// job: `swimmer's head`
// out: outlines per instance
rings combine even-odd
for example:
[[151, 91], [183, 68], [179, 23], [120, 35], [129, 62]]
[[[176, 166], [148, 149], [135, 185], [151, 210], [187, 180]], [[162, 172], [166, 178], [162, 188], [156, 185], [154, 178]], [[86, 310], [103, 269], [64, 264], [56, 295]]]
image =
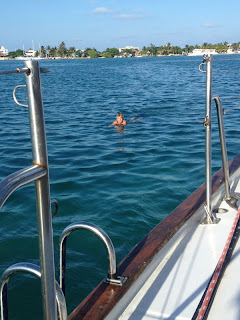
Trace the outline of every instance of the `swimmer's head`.
[[120, 112], [118, 112], [116, 116], [117, 117], [122, 117], [123, 120], [124, 118], [124, 117], [122, 113]]
[[116, 115], [116, 119], [119, 124], [122, 123], [122, 122], [124, 118], [123, 114], [120, 112], [119, 111]]

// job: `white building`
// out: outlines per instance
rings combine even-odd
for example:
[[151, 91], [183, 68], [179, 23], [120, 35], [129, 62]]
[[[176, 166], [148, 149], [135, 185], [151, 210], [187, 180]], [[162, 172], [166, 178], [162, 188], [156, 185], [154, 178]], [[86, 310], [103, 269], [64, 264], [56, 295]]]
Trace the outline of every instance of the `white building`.
[[194, 49], [192, 53], [188, 53], [188, 56], [202, 56], [206, 54], [210, 54], [214, 55], [219, 53], [214, 49]]
[[228, 54], [234, 54], [235, 53], [233, 49], [232, 48], [228, 48], [227, 53]]
[[8, 54], [8, 50], [2, 46], [0, 48], [0, 56], [7, 56]]
[[35, 57], [36, 53], [36, 51], [34, 51], [34, 50], [30, 48], [28, 51], [26, 51], [24, 55], [27, 57]]
[[124, 48], [119, 48], [119, 51], [120, 53], [125, 50], [129, 49], [130, 50], [139, 51], [139, 47], [127, 46]]

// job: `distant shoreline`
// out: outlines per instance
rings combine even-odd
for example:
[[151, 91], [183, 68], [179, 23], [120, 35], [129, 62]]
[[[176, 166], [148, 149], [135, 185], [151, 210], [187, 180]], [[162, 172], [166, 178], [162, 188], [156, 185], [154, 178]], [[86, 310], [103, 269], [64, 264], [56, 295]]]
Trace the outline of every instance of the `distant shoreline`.
[[[201, 57], [204, 55], [186, 55], [174, 54], [171, 54], [167, 55], [163, 55], [149, 56], [145, 56], [125, 57], [120, 57], [112, 58], [100, 57], [96, 58], [84, 57], [62, 57], [42, 58], [42, 57], [38, 59], [39, 58], [35, 58], [32, 60], [84, 60], [107, 59], [128, 59], [147, 58], [166, 57]], [[29, 60], [33, 59], [29, 57], [29, 59], [25, 57], [19, 57], [15, 58], [7, 57], [0, 57], [0, 61], [20, 61]], [[240, 53], [220, 53], [217, 55], [239, 55]]]

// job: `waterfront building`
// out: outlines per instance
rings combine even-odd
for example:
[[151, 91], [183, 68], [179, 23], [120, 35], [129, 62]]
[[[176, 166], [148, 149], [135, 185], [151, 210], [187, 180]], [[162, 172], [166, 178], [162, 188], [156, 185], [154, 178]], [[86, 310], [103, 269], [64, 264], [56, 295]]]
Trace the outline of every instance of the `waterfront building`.
[[125, 50], [132, 50], [136, 52], [137, 51], [139, 51], [139, 47], [127, 46], [124, 48], [119, 48], [119, 51], [120, 53]]
[[27, 57], [35, 57], [36, 53], [36, 51], [30, 48], [28, 51], [26, 51], [24, 55]]
[[219, 53], [214, 49], [195, 49], [190, 53], [188, 53], [188, 56], [202, 56], [206, 54], [210, 54], [214, 55]]
[[8, 54], [8, 49], [4, 48], [6, 47], [0, 46], [0, 56], [3, 57], [7, 56]]

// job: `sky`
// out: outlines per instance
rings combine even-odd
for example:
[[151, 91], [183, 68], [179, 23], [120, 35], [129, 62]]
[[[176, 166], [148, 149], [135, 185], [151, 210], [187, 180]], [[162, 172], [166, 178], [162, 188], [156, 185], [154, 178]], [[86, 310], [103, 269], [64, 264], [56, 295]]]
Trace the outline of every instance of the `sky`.
[[216, 43], [227, 41], [227, 43], [240, 42], [240, 21], [239, 17], [240, 7], [240, 0], [214, 0], [208, 1], [184, 0], [77, 0], [13, 0], [9, 1], [1, 1], [1, 13], [0, 46], [2, 45], [10, 51], [23, 48], [27, 50], [31, 47], [37, 50], [40, 45], [45, 47], [49, 45], [58, 47], [63, 40], [68, 48], [73, 46], [77, 49], [94, 48], [100, 51], [113, 47], [135, 46], [141, 48], [152, 43], [157, 46], [164, 45], [170, 43], [175, 46], [185, 47], [185, 45], [200, 45], [205, 42]]

